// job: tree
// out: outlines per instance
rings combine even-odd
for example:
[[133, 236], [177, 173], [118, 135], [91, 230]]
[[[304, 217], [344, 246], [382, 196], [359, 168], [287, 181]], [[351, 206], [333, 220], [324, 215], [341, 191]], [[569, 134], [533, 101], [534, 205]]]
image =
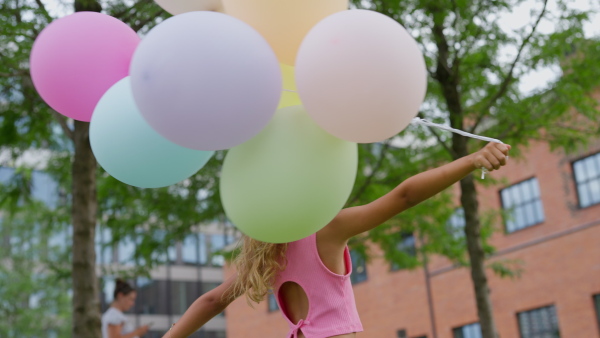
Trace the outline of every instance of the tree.
[[[223, 154], [218, 152], [202, 172], [177, 185], [161, 189], [139, 189], [127, 186], [110, 177], [97, 165], [89, 144], [89, 123], [70, 120], [52, 110], [40, 98], [33, 87], [28, 68], [29, 53], [36, 37], [54, 18], [41, 1], [6, 1], [1, 4], [0, 67], [0, 146], [15, 159], [33, 149], [45, 149], [50, 151], [46, 169], [68, 194], [61, 213], [53, 210], [53, 215], [62, 215], [73, 230], [71, 251], [67, 257], [70, 267], [32, 259], [23, 263], [54, 267], [51, 278], [64, 277], [65, 272], [71, 276], [68, 284], [72, 289], [72, 337], [100, 337], [99, 293], [95, 261], [95, 230], [97, 222], [101, 222], [113, 229], [113, 243], [138, 235], [137, 229], [142, 225], [149, 231], [143, 232], [142, 244], [136, 252], [136, 260], [143, 258], [145, 265], [134, 272], [143, 274], [161, 261], [153, 252], [166, 250], [173, 240], [180, 238], [189, 230], [190, 226], [215, 219], [222, 213], [216, 188], [216, 170], [222, 161]], [[77, 11], [102, 11], [123, 21], [137, 31], [146, 31], [168, 15], [151, 0], [143, 0], [133, 3], [122, 1], [101, 2], [94, 0], [76, 0], [67, 5]], [[29, 199], [29, 189], [16, 189], [11, 199], [23, 201], [19, 208], [3, 208], [13, 221], [19, 219], [18, 215], [28, 215], [37, 205]], [[34, 313], [25, 310], [14, 315], [21, 321]], [[158, 239], [152, 236], [156, 229], [166, 230], [164, 238]], [[16, 273], [12, 268], [4, 271], [12, 279]], [[44, 279], [31, 287], [43, 289]], [[24, 332], [11, 331], [11, 335], [22, 336]], [[34, 279], [30, 276], [22, 276], [22, 281]], [[18, 170], [28, 170], [26, 162]], [[32, 224], [36, 221], [28, 217], [26, 221]], [[73, 11], [66, 9], [64, 15]], [[40, 248], [31, 247], [34, 252]]]
[[[64, 336], [68, 334], [70, 323], [69, 299], [70, 280], [61, 277], [57, 271], [63, 270], [68, 264], [66, 252], [61, 245], [55, 245], [63, 239], [59, 236], [66, 233], [66, 223], [57, 200], [44, 195], [42, 189], [32, 189], [31, 180], [47, 179], [48, 175], [35, 171], [20, 169], [13, 173], [3, 170], [0, 180], [5, 182], [0, 187], [0, 235], [5, 240], [0, 251], [2, 262], [0, 266], [0, 315], [4, 319], [0, 325], [0, 336], [5, 337], [32, 336], [45, 336], [51, 334], [58, 336]], [[30, 199], [24, 202], [22, 190], [34, 190], [29, 193]]]
[[[597, 112], [593, 101], [588, 94], [600, 78], [597, 68], [589, 65], [598, 64], [598, 43], [584, 43], [581, 25], [587, 15], [569, 10], [563, 1], [559, 1], [559, 12], [552, 19], [558, 26], [556, 33], [544, 34], [536, 31], [540, 20], [549, 16], [544, 3], [531, 25], [515, 35], [500, 30], [496, 13], [512, 8], [524, 1], [426, 1], [354, 0], [356, 6], [377, 10], [402, 23], [422, 46], [430, 74], [428, 98], [421, 115], [437, 122], [445, 122], [456, 128], [491, 135], [514, 145], [526, 145], [530, 139], [548, 140], [554, 146], [573, 147], [587, 140], [581, 129], [597, 131]], [[71, 220], [74, 227], [74, 250], [71, 270], [73, 285], [73, 337], [99, 337], [99, 314], [97, 308], [97, 281], [94, 274], [94, 231], [97, 220], [115, 230], [115, 242], [134, 235], [134, 231], [140, 224], [150, 229], [145, 234], [157, 229], [168, 230], [164, 240], [143, 236], [144, 247], [135, 254], [144, 258], [150, 267], [157, 262], [151, 253], [165, 249], [171, 240], [185, 233], [190, 226], [222, 215], [217, 184], [223, 153], [218, 153], [201, 173], [173, 187], [161, 189], [137, 189], [118, 183], [97, 167], [90, 151], [86, 124], [67, 120], [43, 103], [35, 91], [28, 74], [28, 58], [34, 38], [54, 18], [39, 0], [11, 0], [0, 3], [0, 58], [0, 144], [16, 158], [29, 148], [54, 150], [48, 169], [67, 191], [73, 190], [68, 201], [73, 201]], [[413, 209], [368, 235], [384, 248], [389, 259], [407, 266], [416, 266], [418, 261], [409, 255], [398, 254], [389, 231], [402, 225], [401, 230], [417, 230], [424, 242], [420, 249], [425, 253], [441, 252], [459, 262], [463, 261], [463, 244], [467, 244], [481, 325], [486, 338], [494, 337], [494, 327], [484, 267], [485, 254], [493, 250], [484, 243], [492, 225], [484, 223], [478, 211], [475, 181], [471, 175], [461, 182], [461, 200], [467, 221], [464, 240], [453, 240], [444, 229], [445, 225], [432, 222], [431, 214], [446, 219], [451, 212], [449, 195], [442, 194]], [[392, 141], [379, 145], [361, 145], [361, 173], [349, 204], [357, 204], [381, 195], [410, 175], [442, 162], [463, 156], [481, 145], [457, 136], [448, 137], [433, 131], [409, 129], [403, 142]], [[124, 21], [136, 30], [145, 31], [167, 15], [150, 0], [141, 0], [133, 4], [119, 0], [100, 2], [93, 0], [76, 0], [75, 10], [101, 10]], [[518, 91], [518, 80], [530, 70], [563, 62], [564, 75], [542, 91], [530, 95]], [[506, 62], [498, 57], [501, 51], [512, 46], [514, 58]], [[562, 61], [577, 46], [578, 53], [567, 62]], [[437, 139], [437, 144], [430, 144], [429, 138]], [[570, 112], [569, 107], [576, 107], [577, 113]]]
[[[425, 57], [429, 75], [428, 94], [420, 115], [435, 121], [449, 124], [452, 128], [488, 134], [515, 146], [526, 145], [532, 140], [548, 141], [553, 147], [571, 149], [585, 143], [590, 137], [598, 132], [598, 118], [597, 103], [590, 95], [598, 83], [598, 41], [585, 41], [582, 26], [588, 15], [568, 8], [566, 1], [557, 1], [557, 10], [552, 13], [547, 9], [547, 1], [541, 1], [533, 12], [531, 24], [514, 32], [505, 32], [499, 25], [499, 13], [513, 9], [525, 1], [424, 1], [354, 0], [356, 7], [379, 11], [405, 26], [420, 44]], [[485, 338], [497, 337], [490, 300], [485, 265], [486, 250], [484, 245], [475, 178], [471, 174], [460, 182], [460, 199], [466, 221], [465, 236], [480, 325]], [[519, 80], [530, 71], [549, 65], [561, 65], [564, 74], [545, 88], [533, 93], [519, 92]], [[444, 136], [432, 130], [432, 134], [446, 154], [438, 154], [438, 159], [459, 159], [482, 146], [460, 135]], [[543, 34], [538, 28], [543, 19], [555, 22], [556, 32]], [[501, 54], [513, 54], [508, 62], [501, 58]], [[576, 57], [566, 57], [576, 49]], [[518, 147], [513, 147], [513, 156], [518, 152]]]

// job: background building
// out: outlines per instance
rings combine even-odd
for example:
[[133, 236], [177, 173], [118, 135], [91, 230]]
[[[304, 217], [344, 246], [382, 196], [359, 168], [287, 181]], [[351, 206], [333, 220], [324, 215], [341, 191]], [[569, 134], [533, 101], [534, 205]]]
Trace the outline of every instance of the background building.
[[[160, 337], [169, 329], [172, 323], [176, 322], [187, 309], [198, 297], [222, 283], [224, 257], [215, 253], [234, 241], [232, 227], [223, 224], [216, 223], [203, 226], [195, 232], [188, 234], [183, 241], [169, 248], [165, 258], [169, 263], [151, 271], [151, 278], [139, 277], [130, 281], [137, 291], [136, 306], [127, 314], [132, 322], [138, 325], [153, 323], [151, 330], [145, 337], [151, 338]], [[110, 229], [100, 227], [97, 236], [97, 260], [98, 265], [109, 265], [114, 268], [124, 268], [133, 263], [132, 258], [135, 251], [136, 242], [126, 241], [112, 248], [101, 244], [110, 242]], [[190, 338], [225, 338], [225, 317], [223, 313], [210, 321]], [[101, 297], [102, 311], [104, 312], [113, 300], [114, 276], [104, 275], [101, 279]]]
[[[181, 241], [170, 247], [162, 258], [169, 263], [159, 267], [150, 272], [150, 278], [137, 277], [129, 281], [137, 291], [136, 305], [127, 315], [136, 326], [153, 323], [150, 331], [144, 338], [161, 337], [171, 326], [199, 296], [220, 284], [223, 280], [223, 270], [224, 258], [217, 252], [233, 242], [235, 229], [229, 224], [216, 222], [196, 228]], [[99, 224], [96, 231], [96, 240], [97, 266], [101, 292], [100, 296], [102, 312], [112, 303], [116, 275], [103, 275], [101, 271], [126, 270], [145, 263], [133, 259], [137, 243], [129, 238], [111, 247], [111, 230]], [[72, 231], [70, 225], [55, 229], [45, 236], [38, 225], [32, 225], [33, 236], [23, 245], [21, 238], [13, 236], [10, 228], [2, 225], [2, 215], [0, 211], [0, 240], [2, 252], [7, 252], [8, 259], [21, 245], [36, 251], [31, 245], [40, 244], [42, 254], [48, 250], [68, 253]], [[50, 209], [55, 208], [66, 195], [50, 175], [40, 170], [32, 170], [31, 175], [31, 195], [33, 199], [42, 202]], [[224, 313], [210, 321], [191, 337], [200, 338], [224, 338], [226, 325]], [[13, 178], [15, 169], [10, 167], [0, 167], [0, 182], [6, 183]], [[37, 308], [41, 298], [40, 293], [32, 293], [25, 307]], [[57, 332], [49, 330], [48, 337], [60, 337]], [[44, 316], [52, 316], [51, 309], [44, 310]]]
[[[600, 141], [587, 149], [575, 154], [553, 153], [545, 143], [532, 143], [521, 159], [510, 158], [508, 165], [491, 176], [505, 183], [486, 187], [478, 186], [481, 213], [491, 210], [503, 210], [507, 214], [495, 224], [498, 230], [490, 240], [497, 250], [487, 262], [514, 262], [524, 270], [518, 279], [500, 278], [488, 270], [488, 276], [494, 313], [500, 336], [504, 338], [562, 337], [577, 338], [600, 337]], [[424, 269], [408, 270], [393, 266], [376, 256], [367, 266], [361, 259], [354, 259], [352, 277], [357, 304], [365, 330], [359, 337], [396, 338], [476, 338], [481, 337], [470, 273], [467, 268], [456, 267], [441, 257], [434, 257]], [[244, 299], [238, 299], [226, 310], [228, 338], [259, 337], [284, 337], [288, 330], [287, 324], [277, 309], [272, 295], [268, 301], [250, 309]], [[398, 248], [415, 255], [417, 242], [411, 234], [399, 236]], [[458, 230], [465, 224], [459, 208], [448, 222], [449, 227]], [[454, 186], [456, 197], [459, 187]]]

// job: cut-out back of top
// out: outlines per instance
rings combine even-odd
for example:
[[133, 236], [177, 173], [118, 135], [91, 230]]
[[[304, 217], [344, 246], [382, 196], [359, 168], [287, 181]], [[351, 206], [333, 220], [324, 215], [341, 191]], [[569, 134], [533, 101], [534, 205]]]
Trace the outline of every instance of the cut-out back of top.
[[[327, 268], [319, 256], [316, 241], [316, 233], [306, 238], [288, 244], [286, 255], [287, 262], [286, 269], [278, 274], [274, 287], [276, 298], [279, 306], [290, 327], [288, 337], [296, 337], [300, 331], [308, 338], [317, 337], [329, 337], [356, 332], [362, 332], [363, 330], [356, 308], [350, 277], [352, 270], [351, 260], [348, 248], [344, 249], [344, 261], [347, 273], [343, 275], [337, 274]], [[306, 297], [304, 303], [301, 297]]]

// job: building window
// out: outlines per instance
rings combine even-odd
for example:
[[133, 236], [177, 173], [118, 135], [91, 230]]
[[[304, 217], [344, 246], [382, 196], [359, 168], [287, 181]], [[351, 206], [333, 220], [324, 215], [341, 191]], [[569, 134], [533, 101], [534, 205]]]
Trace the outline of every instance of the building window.
[[397, 338], [407, 338], [407, 335], [406, 330], [402, 329], [403, 330], [398, 330], [397, 333]]
[[273, 292], [271, 291], [269, 291], [268, 296], [268, 311], [271, 312], [279, 310], [278, 304], [277, 303], [276, 298]]
[[[166, 264], [169, 261], [168, 256], [168, 249], [155, 249], [151, 254], [151, 258], [158, 261], [162, 264]], [[161, 229], [157, 229], [152, 231], [152, 236], [154, 241], [162, 243], [165, 243], [167, 235], [166, 231]], [[140, 264], [146, 264], [142, 258]], [[170, 248], [171, 246], [167, 247]]]
[[129, 237], [126, 237], [121, 240], [118, 245], [118, 263], [123, 264], [133, 264], [135, 255], [136, 245], [133, 239]]
[[367, 280], [367, 274], [365, 257], [356, 250], [350, 250], [350, 254], [352, 262], [352, 273], [350, 277], [352, 282], [350, 283], [355, 284], [363, 282]]
[[[60, 191], [58, 182], [47, 173], [41, 171], [33, 170], [31, 173], [31, 179], [30, 184], [31, 188], [30, 195], [32, 199], [42, 202], [50, 209], [56, 209], [57, 206], [60, 199]], [[10, 167], [0, 167], [0, 184], [9, 184], [15, 177], [15, 169]]]
[[207, 237], [204, 233], [200, 233], [198, 234], [199, 238], [199, 255], [200, 265], [205, 266], [208, 264], [208, 252]]
[[8, 167], [0, 167], [0, 183], [5, 184], [9, 182], [14, 174], [14, 168]]
[[144, 338], [160, 338], [164, 336], [166, 332], [164, 331], [148, 331], [144, 336]]
[[200, 283], [196, 282], [175, 281], [171, 281], [171, 293], [172, 297], [171, 302], [171, 313], [174, 315], [182, 315], [198, 297], [200, 297], [199, 287]]
[[546, 338], [560, 337], [558, 322], [556, 311], [554, 306], [550, 306], [518, 313], [519, 329], [520, 327], [521, 338]]
[[214, 266], [220, 267], [224, 266], [225, 262], [225, 257], [217, 252], [223, 250], [226, 246], [234, 242], [234, 237], [230, 235], [218, 234], [220, 235], [214, 235], [210, 236], [210, 250], [211, 258], [210, 256], [211, 265]]
[[[111, 229], [106, 226], [97, 226], [95, 238], [96, 242], [96, 261], [99, 265], [112, 263], [112, 248], [110, 245], [112, 239], [111, 236]], [[57, 243], [61, 241], [62, 237], [67, 235], [61, 235], [55, 239], [51, 237], [52, 241]]]
[[197, 331], [200, 333], [199, 338], [226, 338], [226, 332], [224, 331], [207, 331], [209, 330], [204, 331], [200, 330], [202, 331]]
[[188, 265], [199, 265], [199, 254], [198, 250], [199, 246], [197, 233], [192, 233], [187, 235], [184, 239], [182, 243], [182, 260], [183, 264]]
[[136, 281], [136, 286], [137, 296], [135, 305], [136, 313], [139, 314], [145, 314], [166, 315], [170, 314], [169, 307], [170, 302], [172, 302], [171, 295], [172, 290], [169, 282], [165, 280], [153, 280], [142, 277], [138, 277]]
[[168, 247], [167, 252], [167, 260], [169, 264], [174, 265], [178, 263], [178, 243], [174, 243]]
[[31, 183], [32, 188], [31, 190], [31, 194], [33, 198], [42, 202], [50, 209], [54, 209], [57, 207], [59, 199], [59, 187], [57, 182], [48, 174], [44, 172], [34, 171], [32, 172]]
[[101, 311], [103, 312], [107, 310], [110, 306], [114, 299], [115, 279], [111, 276], [104, 276], [100, 278], [100, 288], [101, 292], [100, 295]]
[[600, 153], [582, 159], [573, 163], [573, 168], [577, 189], [580, 207], [583, 208], [600, 203]]
[[508, 212], [506, 223], [506, 231], [509, 233], [531, 226], [538, 224], [544, 221], [544, 212], [540, 195], [540, 191], [537, 179], [533, 178], [516, 184], [501, 190], [501, 195], [503, 208]]
[[453, 337], [456, 338], [482, 338], [482, 334], [481, 330], [480, 325], [479, 323], [474, 323], [472, 324], [471, 324], [460, 327], [453, 329]]
[[[416, 244], [414, 235], [411, 233], [405, 232], [401, 232], [396, 235], [398, 237], [396, 245], [396, 249], [400, 252], [406, 257], [412, 260], [416, 257]], [[414, 265], [409, 262], [403, 263], [394, 262], [391, 266], [391, 271], [396, 271], [404, 268], [411, 267]]]
[[463, 208], [457, 208], [448, 220], [447, 224], [448, 228], [448, 232], [456, 239], [464, 238], [464, 229], [466, 225], [465, 217]]
[[600, 328], [600, 294], [598, 294], [593, 297], [596, 312], [597, 320], [599, 328]]

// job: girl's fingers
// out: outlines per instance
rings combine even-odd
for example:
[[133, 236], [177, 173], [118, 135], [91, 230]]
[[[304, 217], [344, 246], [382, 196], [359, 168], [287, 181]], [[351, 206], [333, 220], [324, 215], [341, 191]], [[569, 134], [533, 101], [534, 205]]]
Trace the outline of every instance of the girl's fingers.
[[481, 167], [485, 168], [490, 171], [493, 171], [494, 169], [492, 165], [489, 161], [485, 156], [481, 156], [478, 161], [480, 166]]
[[501, 167], [499, 159], [490, 152], [487, 152], [483, 154], [485, 157], [493, 167], [493, 169], [497, 170], [498, 169]]
[[496, 149], [500, 151], [500, 152], [506, 156], [508, 156], [509, 151], [510, 149], [510, 145], [498, 143], [494, 143], [495, 147], [492, 147], [492, 149]]
[[506, 163], [506, 155], [499, 149], [495, 147], [493, 148], [491, 148], [491, 152], [499, 161], [502, 166], [504, 166]]

